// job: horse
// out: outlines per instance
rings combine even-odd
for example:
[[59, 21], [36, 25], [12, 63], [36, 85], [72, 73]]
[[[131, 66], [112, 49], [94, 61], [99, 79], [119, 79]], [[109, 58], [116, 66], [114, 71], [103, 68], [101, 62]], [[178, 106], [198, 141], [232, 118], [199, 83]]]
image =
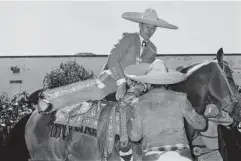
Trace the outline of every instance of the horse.
[[[169, 88], [175, 91], [186, 93], [193, 106], [199, 114], [204, 114], [207, 104], [210, 103], [217, 104], [220, 110], [228, 112], [233, 119], [237, 122], [240, 122], [240, 97], [235, 85], [232, 75], [232, 71], [229, 67], [227, 63], [223, 61], [223, 51], [221, 48], [217, 54], [217, 60], [207, 61], [202, 62], [189, 66], [190, 67], [180, 69], [181, 72], [185, 73], [189, 76], [186, 81], [170, 86]], [[31, 155], [29, 156], [36, 156], [33, 158], [45, 159], [61, 158], [66, 160], [68, 155], [74, 158], [78, 158], [80, 160], [98, 160], [100, 155], [96, 153], [98, 150], [96, 137], [79, 133], [75, 133], [76, 138], [74, 142], [69, 142], [64, 140], [60, 140], [60, 138], [48, 138], [48, 125], [51, 118], [49, 115], [40, 115], [36, 110], [29, 120], [26, 126], [26, 135], [27, 145]], [[196, 139], [200, 138], [200, 134], [206, 131], [201, 132], [193, 130], [186, 122], [187, 137], [193, 150]], [[120, 160], [117, 149], [115, 147], [112, 155], [116, 160]], [[74, 153], [69, 152], [70, 149], [75, 149]], [[202, 145], [206, 143], [202, 142], [198, 143]], [[141, 156], [141, 149], [138, 150]], [[51, 151], [53, 148], [55, 152]], [[218, 142], [215, 139], [214, 142]], [[71, 146], [74, 148], [69, 148]], [[38, 154], [35, 152], [38, 151]]]
[[[72, 140], [66, 139], [62, 139], [64, 138], [59, 136], [53, 137], [49, 137], [50, 130], [54, 131], [53, 133], [58, 132], [50, 129], [50, 125], [53, 120], [55, 113], [49, 114], [40, 114], [36, 109], [29, 119], [26, 125], [25, 130], [25, 135], [26, 143], [32, 160], [70, 160], [87, 161], [100, 160], [101, 156], [97, 142], [97, 129], [90, 128], [86, 127], [85, 130], [79, 128], [78, 131], [71, 131], [70, 136]], [[119, 148], [118, 150], [115, 145], [113, 151], [109, 159], [115, 161], [121, 161], [119, 154]], [[97, 104], [105, 102], [103, 100], [99, 100]], [[91, 106], [92, 110], [96, 110], [96, 107]], [[108, 95], [110, 101], [114, 97], [109, 96]], [[106, 107], [102, 106], [100, 111]]]
[[[187, 74], [188, 77], [186, 81], [170, 86], [170, 89], [176, 91], [186, 93], [189, 100], [192, 104], [195, 109], [200, 115], [204, 115], [207, 105], [213, 104], [219, 109], [219, 113], [213, 118], [208, 118], [208, 124], [207, 128], [203, 131], [196, 131], [185, 122], [188, 139], [195, 156], [198, 157], [204, 157], [203, 154], [213, 152], [219, 150], [218, 139], [217, 125], [222, 124], [226, 125], [234, 123], [234, 125], [241, 121], [241, 115], [240, 110], [241, 98], [232, 75], [233, 72], [228, 65], [223, 59], [224, 54], [222, 48], [220, 48], [217, 53], [216, 59], [195, 64], [186, 68], [180, 69], [180, 72]], [[198, 147], [205, 147], [204, 150]]]

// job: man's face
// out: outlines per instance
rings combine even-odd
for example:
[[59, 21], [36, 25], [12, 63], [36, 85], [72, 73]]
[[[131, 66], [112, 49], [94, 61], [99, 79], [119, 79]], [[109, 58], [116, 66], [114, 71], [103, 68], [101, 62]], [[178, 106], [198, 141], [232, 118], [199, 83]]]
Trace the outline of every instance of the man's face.
[[152, 25], [141, 23], [139, 25], [140, 29], [140, 33], [144, 40], [149, 40], [155, 32], [156, 31], [156, 27]]

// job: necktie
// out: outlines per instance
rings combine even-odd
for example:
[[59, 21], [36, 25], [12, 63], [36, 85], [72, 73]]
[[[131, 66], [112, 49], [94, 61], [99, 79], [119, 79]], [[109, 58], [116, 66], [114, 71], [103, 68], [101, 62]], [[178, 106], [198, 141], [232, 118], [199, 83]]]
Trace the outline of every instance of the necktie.
[[143, 40], [141, 45], [142, 47], [146, 47], [147, 46], [147, 42]]
[[147, 42], [143, 40], [141, 44], [141, 50], [140, 55], [138, 58], [137, 56], [136, 63], [138, 64], [142, 62], [142, 58], [141, 57], [142, 53], [144, 48], [147, 47]]

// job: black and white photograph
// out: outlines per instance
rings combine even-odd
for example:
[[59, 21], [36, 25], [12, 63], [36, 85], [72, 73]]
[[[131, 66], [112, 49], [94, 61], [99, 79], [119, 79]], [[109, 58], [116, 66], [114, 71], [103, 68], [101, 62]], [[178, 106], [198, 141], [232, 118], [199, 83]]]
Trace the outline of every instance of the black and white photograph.
[[241, 1], [140, 1], [114, 1], [20, 1], [16, 0], [4, 1], [0, 0], [0, 161], [241, 161]]

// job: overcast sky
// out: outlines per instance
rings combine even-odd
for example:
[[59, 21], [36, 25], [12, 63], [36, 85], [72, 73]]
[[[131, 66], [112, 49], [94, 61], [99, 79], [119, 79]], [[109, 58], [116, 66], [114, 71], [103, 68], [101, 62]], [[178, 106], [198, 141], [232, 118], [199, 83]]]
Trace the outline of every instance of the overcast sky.
[[75, 54], [81, 52], [91, 52], [97, 54], [108, 54], [115, 43], [120, 39], [123, 32], [138, 32], [138, 24], [121, 18], [121, 14], [125, 12], [142, 12], [148, 8], [154, 8], [158, 13], [159, 17], [179, 27], [178, 31], [158, 28], [155, 34], [151, 39], [156, 46], [159, 54], [198, 53], [215, 53], [222, 46], [225, 53], [241, 53], [241, 2], [209, 2], [205, 1], [199, 2], [173, 2], [169, 1], [165, 2], [140, 2], [136, 1], [132, 2], [112, 2], [108, 1], [102, 2], [85, 2], [81, 1], [63, 2], [19, 2], [0, 2], [0, 55], [44, 55]]

